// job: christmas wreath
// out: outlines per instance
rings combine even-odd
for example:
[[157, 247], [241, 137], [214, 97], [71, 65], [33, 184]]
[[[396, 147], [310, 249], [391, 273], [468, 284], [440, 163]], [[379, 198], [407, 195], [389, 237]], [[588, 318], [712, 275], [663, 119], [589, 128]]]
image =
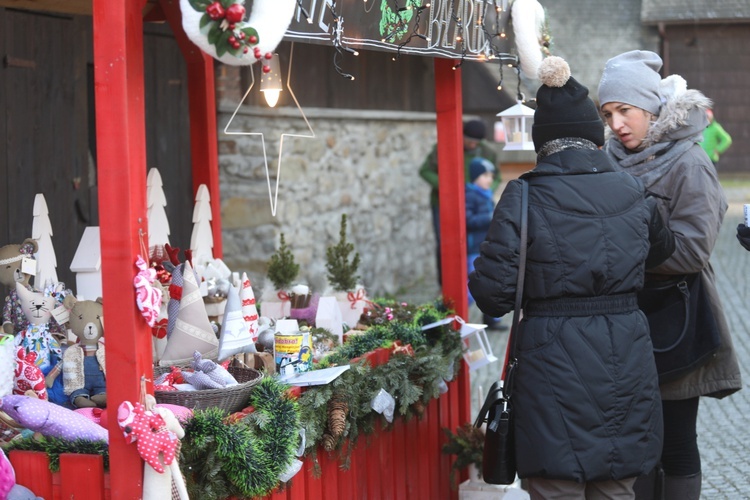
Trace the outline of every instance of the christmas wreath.
[[[179, 0], [182, 14], [183, 28], [187, 36], [202, 50], [225, 64], [236, 65], [250, 65], [259, 60], [267, 61], [271, 58], [276, 47], [282, 39], [291, 21], [296, 4], [296, 0], [255, 0], [249, 16], [245, 21], [246, 11], [244, 0]], [[264, 63], [264, 71], [268, 72], [271, 68]]]

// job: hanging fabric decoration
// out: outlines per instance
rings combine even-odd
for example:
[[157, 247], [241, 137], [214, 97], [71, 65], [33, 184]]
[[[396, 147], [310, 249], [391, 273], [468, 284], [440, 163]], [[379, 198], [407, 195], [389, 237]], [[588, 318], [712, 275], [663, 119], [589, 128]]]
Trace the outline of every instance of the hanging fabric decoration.
[[519, 56], [520, 69], [524, 76], [531, 79], [536, 79], [537, 71], [543, 58], [543, 48], [545, 44], [543, 37], [543, 31], [545, 23], [545, 10], [537, 0], [514, 0], [511, 9], [512, 23], [516, 45]]
[[264, 60], [264, 69], [269, 67], [266, 63], [283, 37], [291, 22], [297, 2], [296, 0], [254, 0], [248, 19], [244, 21], [246, 13], [245, 0], [180, 0], [183, 28], [189, 39], [205, 52], [225, 64], [238, 66], [251, 65], [260, 60]]
[[136, 301], [138, 308], [150, 327], [154, 327], [159, 316], [161, 307], [162, 295], [161, 288], [153, 286], [156, 276], [156, 271], [148, 265], [142, 256], [137, 255], [136, 266], [139, 270], [134, 279], [134, 285], [136, 289]]

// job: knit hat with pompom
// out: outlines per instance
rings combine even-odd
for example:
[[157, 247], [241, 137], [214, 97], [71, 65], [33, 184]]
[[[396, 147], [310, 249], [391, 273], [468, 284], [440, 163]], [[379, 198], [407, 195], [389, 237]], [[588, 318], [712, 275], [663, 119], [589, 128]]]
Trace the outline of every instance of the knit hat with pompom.
[[587, 88], [571, 77], [569, 64], [561, 57], [551, 56], [543, 60], [538, 71], [538, 76], [542, 83], [536, 94], [537, 105], [532, 130], [532, 138], [537, 152], [549, 141], [562, 138], [584, 138], [599, 146], [604, 145], [604, 125], [595, 104], [588, 96], [589, 92]]

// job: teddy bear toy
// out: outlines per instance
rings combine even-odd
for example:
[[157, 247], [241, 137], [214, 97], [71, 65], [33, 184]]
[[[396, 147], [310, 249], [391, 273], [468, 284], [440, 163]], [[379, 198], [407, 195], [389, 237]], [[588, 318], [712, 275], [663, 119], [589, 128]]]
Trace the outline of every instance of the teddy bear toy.
[[68, 324], [71, 332], [78, 338], [78, 343], [72, 345], [66, 349], [63, 358], [63, 373], [64, 393], [69, 396], [70, 403], [77, 408], [88, 407], [106, 407], [106, 381], [103, 321], [103, 309], [101, 297], [95, 301], [87, 300], [78, 301], [74, 295], [67, 295], [64, 300], [63, 305], [70, 311]]
[[10, 290], [6, 297], [3, 312], [3, 330], [8, 334], [12, 335], [16, 332], [25, 329], [27, 321], [21, 309], [16, 290], [16, 283], [22, 283], [25, 287], [30, 288], [29, 282], [31, 275], [22, 272], [22, 262], [24, 258], [32, 259], [38, 248], [37, 242], [30, 238], [19, 244], [9, 244], [0, 248], [0, 283]]

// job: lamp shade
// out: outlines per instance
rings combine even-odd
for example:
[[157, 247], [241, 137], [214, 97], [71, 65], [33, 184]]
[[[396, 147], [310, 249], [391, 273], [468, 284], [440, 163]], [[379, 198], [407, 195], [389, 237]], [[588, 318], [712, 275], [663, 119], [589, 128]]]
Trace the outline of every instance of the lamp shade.
[[282, 83], [281, 76], [279, 59], [278, 54], [274, 54], [268, 62], [269, 71], [261, 73], [260, 91], [263, 93], [267, 103], [270, 107], [274, 107], [277, 104], [282, 87]]
[[506, 141], [503, 150], [535, 150], [532, 138], [531, 131], [533, 123], [534, 110], [518, 101], [517, 104], [495, 115], [501, 118], [505, 132]]

